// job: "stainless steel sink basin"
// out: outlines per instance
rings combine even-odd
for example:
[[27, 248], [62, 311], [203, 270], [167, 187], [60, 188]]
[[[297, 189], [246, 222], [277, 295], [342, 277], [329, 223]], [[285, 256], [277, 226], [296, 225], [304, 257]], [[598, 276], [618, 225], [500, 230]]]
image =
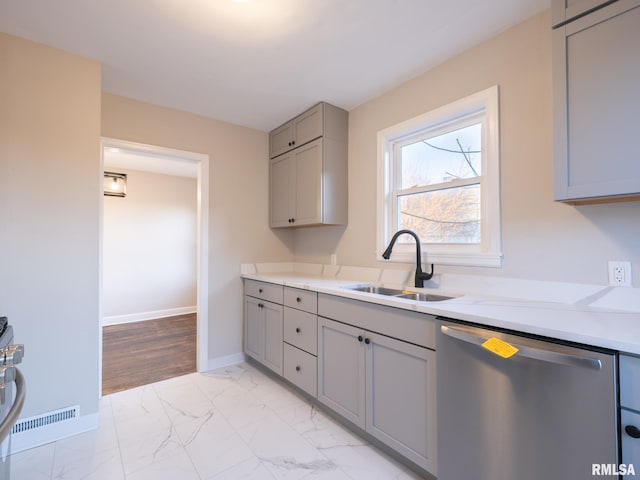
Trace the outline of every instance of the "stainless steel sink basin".
[[364, 286], [344, 286], [343, 288], [355, 291], [395, 297], [426, 302], [434, 302], [446, 300], [454, 297], [427, 293], [421, 293], [408, 290], [398, 289], [378, 286], [370, 285], [366, 285]]
[[423, 293], [411, 292], [413, 293], [408, 293], [396, 295], [398, 298], [402, 298], [420, 301], [427, 302], [434, 302], [446, 300], [453, 298], [448, 296], [432, 294], [428, 293]]
[[345, 288], [356, 291], [376, 294], [390, 296], [395, 296], [400, 295], [407, 292], [405, 290], [376, 286], [358, 286], [352, 287], [348, 286], [343, 288]]

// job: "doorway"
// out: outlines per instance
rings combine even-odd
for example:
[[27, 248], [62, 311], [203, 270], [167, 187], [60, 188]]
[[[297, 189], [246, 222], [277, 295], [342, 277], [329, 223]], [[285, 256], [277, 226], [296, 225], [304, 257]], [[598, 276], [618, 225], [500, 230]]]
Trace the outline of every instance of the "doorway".
[[[195, 320], [196, 330], [196, 366], [198, 371], [206, 371], [208, 364], [208, 306], [207, 302], [208, 270], [208, 209], [209, 187], [209, 159], [208, 155], [109, 138], [102, 138], [101, 145], [103, 170], [112, 171], [120, 165], [122, 169], [153, 172], [168, 175], [185, 175], [177, 171], [190, 169], [194, 172], [196, 185], [196, 284], [195, 291], [197, 320]], [[99, 387], [102, 395], [103, 335], [103, 322], [105, 311], [105, 280], [105, 252], [104, 245], [105, 223], [104, 197], [102, 197], [100, 227], [100, 311], [99, 342], [100, 362]], [[176, 311], [173, 319], [165, 319], [174, 321], [174, 326], [167, 327], [163, 324], [153, 325], [149, 324], [148, 327], [160, 331], [165, 328], [176, 328], [175, 322], [188, 322], [187, 313]], [[168, 353], [166, 361], [171, 361]]]

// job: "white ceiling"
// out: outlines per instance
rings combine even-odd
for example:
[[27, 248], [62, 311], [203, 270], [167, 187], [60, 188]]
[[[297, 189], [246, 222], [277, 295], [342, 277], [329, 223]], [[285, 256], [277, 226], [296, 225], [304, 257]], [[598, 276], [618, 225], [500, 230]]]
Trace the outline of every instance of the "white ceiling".
[[349, 110], [547, 8], [550, 0], [252, 0], [242, 3], [224, 0], [0, 0], [0, 31], [33, 40], [98, 60], [102, 63], [102, 86], [105, 91], [218, 119], [263, 130], [270, 130], [319, 101], [324, 100]]
[[118, 148], [106, 147], [103, 150], [103, 160], [104, 170], [119, 173], [119, 170], [134, 170], [150, 172], [167, 175], [196, 178], [198, 173], [198, 163], [188, 159], [133, 150], [127, 150]]

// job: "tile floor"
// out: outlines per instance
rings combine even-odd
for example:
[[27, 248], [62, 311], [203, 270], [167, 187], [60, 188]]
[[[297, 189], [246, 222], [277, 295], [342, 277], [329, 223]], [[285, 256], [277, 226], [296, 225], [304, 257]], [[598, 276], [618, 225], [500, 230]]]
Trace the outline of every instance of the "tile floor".
[[208, 480], [269, 479], [347, 480], [351, 479], [382, 480], [388, 479], [407, 480], [421, 478], [340, 425], [290, 390], [248, 364], [235, 366], [202, 374], [196, 373], [105, 396], [100, 402], [100, 427], [96, 430], [13, 455], [11, 459], [11, 480]]

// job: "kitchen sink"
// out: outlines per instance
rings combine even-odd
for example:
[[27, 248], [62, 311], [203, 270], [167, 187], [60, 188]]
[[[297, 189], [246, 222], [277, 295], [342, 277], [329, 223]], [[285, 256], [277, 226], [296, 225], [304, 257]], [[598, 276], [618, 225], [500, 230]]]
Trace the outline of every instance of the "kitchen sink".
[[446, 300], [453, 298], [453, 297], [448, 296], [426, 293], [410, 292], [412, 293], [407, 293], [396, 295], [398, 298], [402, 298], [420, 301], [427, 302], [434, 302]]
[[453, 298], [453, 297], [428, 293], [415, 292], [407, 290], [370, 285], [363, 286], [344, 286], [341, 288], [367, 293], [382, 295], [425, 302], [434, 302], [446, 300]]
[[405, 290], [376, 286], [357, 286], [353, 287], [347, 286], [343, 287], [351, 290], [363, 292], [389, 296], [395, 296], [410, 292]]

